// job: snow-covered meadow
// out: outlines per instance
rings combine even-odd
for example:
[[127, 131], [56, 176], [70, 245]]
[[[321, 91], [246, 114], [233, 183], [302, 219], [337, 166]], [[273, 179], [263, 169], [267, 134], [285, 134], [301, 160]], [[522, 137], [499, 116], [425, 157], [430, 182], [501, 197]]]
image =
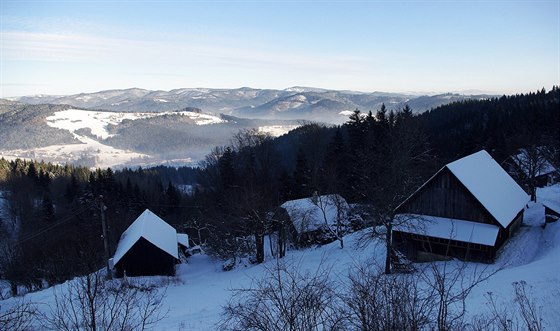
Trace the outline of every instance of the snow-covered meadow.
[[[189, 111], [174, 112], [140, 113], [83, 110], [77, 109], [70, 109], [59, 111], [46, 118], [47, 125], [56, 128], [69, 131], [80, 144], [53, 145], [29, 150], [11, 150], [1, 151], [1, 155], [6, 159], [11, 160], [18, 158], [42, 160], [62, 164], [67, 162], [102, 168], [126, 165], [144, 165], [153, 163], [151, 156], [146, 154], [115, 148], [105, 143], [104, 140], [115, 135], [109, 131], [109, 125], [117, 125], [126, 120], [135, 120], [168, 115], [178, 115], [185, 116], [194, 121], [195, 125], [208, 125], [226, 122], [217, 116]], [[81, 129], [89, 130], [96, 139], [80, 133]]]
[[[544, 218], [544, 209], [541, 202], [529, 204], [525, 211], [524, 224], [519, 231], [502, 249], [495, 263], [490, 265], [475, 263], [464, 263], [456, 261], [436, 263], [439, 268], [465, 266], [464, 275], [467, 282], [479, 272], [493, 274], [490, 278], [476, 285], [466, 300], [467, 306], [466, 319], [488, 312], [488, 298], [491, 293], [501, 309], [514, 306], [513, 282], [525, 282], [530, 296], [534, 299], [543, 319], [543, 326], [548, 330], [556, 330], [560, 324], [560, 222], [552, 223], [543, 228]], [[266, 262], [259, 265], [241, 264], [229, 272], [222, 271], [222, 263], [213, 259], [208, 255], [199, 254], [189, 257], [188, 262], [178, 266], [176, 276], [171, 278], [159, 277], [140, 278], [141, 281], [164, 284], [159, 291], [166, 291], [162, 304], [162, 309], [168, 312], [166, 318], [157, 323], [155, 330], [215, 330], [222, 317], [222, 308], [228, 301], [234, 289], [247, 288], [255, 284], [255, 280], [267, 276], [267, 271], [275, 267], [277, 261], [268, 254]], [[337, 242], [319, 247], [290, 251], [283, 260], [285, 264], [297, 268], [300, 273], [313, 272], [319, 268], [330, 269], [330, 278], [344, 286], [349, 272], [357, 265], [383, 265], [385, 253], [384, 242], [372, 240], [365, 246], [357, 247], [364, 232], [358, 232], [345, 237], [345, 248], [341, 249]], [[40, 309], [45, 309], [54, 302], [54, 291], [59, 291], [68, 286], [69, 282], [39, 292], [27, 294], [24, 299], [39, 304]], [[538, 190], [538, 201], [548, 200], [560, 202], [560, 184]], [[0, 303], [3, 308], [22, 298], [11, 298]], [[415, 264], [416, 269], [422, 269], [426, 264]]]

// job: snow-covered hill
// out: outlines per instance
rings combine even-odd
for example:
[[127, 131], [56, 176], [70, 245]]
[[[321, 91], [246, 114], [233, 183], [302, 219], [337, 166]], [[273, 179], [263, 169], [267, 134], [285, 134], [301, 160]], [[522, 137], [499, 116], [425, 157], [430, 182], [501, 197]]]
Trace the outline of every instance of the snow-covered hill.
[[[214, 146], [226, 145], [238, 130], [255, 128], [276, 137], [299, 126], [296, 122], [282, 121], [255, 121], [212, 115], [193, 108], [187, 108], [180, 111], [145, 112], [99, 111], [95, 110], [75, 109], [68, 106], [57, 106], [45, 105], [35, 106], [6, 102], [5, 106], [7, 119], [0, 122], [0, 130], [3, 134], [0, 143], [0, 156], [10, 160], [17, 158], [42, 160], [61, 164], [71, 163], [89, 167], [98, 167], [143, 166], [163, 164], [175, 164], [182, 165], [194, 163], [204, 158]], [[41, 107], [41, 111], [31, 112], [27, 109]], [[21, 119], [22, 114], [30, 114], [27, 118]]]
[[197, 125], [208, 125], [226, 122], [217, 116], [190, 111], [170, 112], [146, 113], [140, 113], [101, 111], [95, 111], [72, 109], [63, 111], [59, 111], [46, 118], [48, 126], [67, 130], [74, 133], [80, 129], [89, 129], [93, 135], [105, 139], [115, 135], [110, 133], [108, 129], [109, 125], [117, 125], [126, 120], [133, 120], [170, 115], [178, 115], [187, 117], [192, 120]]
[[[560, 222], [550, 224], [543, 228], [544, 216], [542, 205], [538, 202], [530, 204], [525, 214], [524, 224], [519, 231], [503, 248], [495, 264], [487, 265], [476, 263], [467, 263], [464, 274], [467, 279], [480, 270], [495, 274], [475, 287], [467, 299], [466, 318], [470, 318], [488, 311], [487, 298], [490, 291], [502, 309], [513, 305], [512, 282], [525, 282], [530, 295], [535, 301], [541, 313], [546, 330], [557, 330], [560, 320]], [[246, 288], [254, 284], [254, 280], [266, 275], [266, 270], [274, 267], [276, 261], [269, 256], [267, 261], [260, 265], [241, 265], [231, 271], [225, 272], [221, 270], [221, 263], [206, 255], [196, 255], [189, 258], [188, 263], [180, 265], [176, 276], [168, 285], [163, 305], [164, 310], [169, 309], [167, 317], [158, 323], [156, 329], [161, 330], [215, 330], [222, 316], [222, 308], [227, 302], [233, 289]], [[303, 250], [289, 251], [284, 260], [287, 264], [297, 267], [302, 272], [308, 270], [312, 272], [321, 266], [330, 269], [331, 280], [344, 282], [350, 270], [355, 266], [361, 264], [377, 264], [382, 265], [385, 253], [384, 245], [380, 242], [372, 241], [364, 247], [358, 249], [357, 244], [362, 233], [355, 233], [345, 237], [345, 249], [340, 249], [338, 243]], [[25, 298], [31, 301], [44, 304], [42, 309], [52, 304], [54, 299], [52, 288], [35, 293], [29, 294]], [[539, 190], [539, 199], [560, 201], [560, 184]], [[13, 304], [15, 298], [0, 302], [1, 306]], [[445, 267], [463, 266], [462, 263], [450, 262]], [[147, 278], [152, 282], [162, 282], [161, 278]], [[57, 289], [63, 289], [68, 283], [56, 286]], [[441, 268], [446, 264], [441, 262], [437, 265]], [[417, 264], [417, 268], [422, 268], [423, 264]]]
[[[197, 125], [205, 125], [225, 123], [221, 118], [212, 115], [189, 111], [150, 113], [133, 113], [102, 111], [95, 111], [75, 109], [56, 111], [53, 115], [46, 117], [46, 124], [51, 127], [69, 131], [79, 143], [75, 144], [54, 145], [32, 149], [10, 150], [2, 151], [1, 154], [5, 159], [24, 158], [39, 159], [59, 163], [71, 162], [94, 167], [112, 167], [129, 164], [144, 164], [153, 162], [148, 154], [136, 152], [131, 150], [114, 147], [103, 140], [114, 137], [117, 133], [110, 133], [110, 128], [118, 125], [126, 120], [131, 121], [172, 115], [185, 117]], [[191, 162], [192, 158], [185, 161]]]

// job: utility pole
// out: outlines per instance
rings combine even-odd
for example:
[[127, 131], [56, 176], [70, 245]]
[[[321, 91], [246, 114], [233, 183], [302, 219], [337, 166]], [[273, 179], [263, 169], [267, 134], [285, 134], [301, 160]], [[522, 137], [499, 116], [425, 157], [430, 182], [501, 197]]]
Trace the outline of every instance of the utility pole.
[[101, 217], [102, 227], [102, 233], [104, 244], [105, 257], [107, 272], [107, 277], [108, 279], [112, 279], [112, 273], [109, 262], [109, 248], [107, 232], [107, 227], [105, 215], [105, 210], [107, 209], [103, 202], [103, 197], [101, 194], [99, 197], [99, 205]]

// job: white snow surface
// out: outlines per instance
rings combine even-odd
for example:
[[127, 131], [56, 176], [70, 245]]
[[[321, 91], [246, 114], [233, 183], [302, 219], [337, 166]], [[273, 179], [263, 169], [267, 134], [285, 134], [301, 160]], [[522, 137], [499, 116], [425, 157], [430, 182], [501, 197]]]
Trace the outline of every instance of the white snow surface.
[[399, 224], [394, 226], [394, 230], [409, 233], [445, 239], [450, 239], [458, 241], [485, 245], [490, 246], [494, 245], [499, 231], [499, 227], [491, 224], [486, 224], [469, 221], [422, 215], [406, 214], [399, 214], [394, 217]]
[[507, 173], [484, 149], [480, 151], [445, 165], [501, 225], [505, 228], [526, 205], [530, 198], [524, 191]]
[[[541, 312], [545, 330], [557, 330], [560, 323], [560, 222], [552, 223], [543, 228], [544, 218], [544, 209], [541, 204], [531, 202], [524, 214], [524, 224], [520, 229], [500, 250], [497, 260], [494, 264], [466, 263], [455, 261], [437, 263], [438, 267], [450, 269], [456, 266], [460, 268], [465, 267], [465, 282], [475, 275], [483, 271], [496, 273], [487, 280], [475, 286], [466, 300], [466, 320], [488, 311], [486, 296], [490, 293], [499, 300], [500, 307], [508, 308], [514, 305], [512, 282], [525, 281], [529, 287], [529, 293], [533, 297]], [[217, 324], [222, 318], [222, 308], [228, 301], [234, 289], [249, 288], [255, 280], [266, 276], [266, 270], [275, 267], [276, 261], [267, 251], [266, 261], [260, 265], [242, 264], [227, 273], [221, 270], [222, 263], [213, 259], [209, 255], [200, 254], [189, 257], [188, 263], [179, 265], [176, 277], [130, 277], [140, 281], [156, 284], [169, 283], [168, 288], [162, 287], [160, 291], [165, 293], [162, 311], [169, 311], [166, 318], [159, 322], [153, 329], [164, 331], [180, 330], [209, 331], [218, 329]], [[330, 276], [333, 281], [341, 281], [339, 288], [348, 285], [347, 274], [356, 264], [383, 265], [385, 256], [384, 242], [374, 240], [364, 247], [358, 245], [359, 239], [365, 233], [354, 233], [344, 237], [345, 248], [341, 249], [337, 242], [304, 250], [289, 250], [283, 260], [286, 264], [296, 266], [303, 274], [307, 271], [314, 273], [320, 265], [330, 270]], [[54, 290], [61, 291], [68, 287], [69, 281], [44, 290], [28, 294], [21, 298], [11, 298], [0, 302], [1, 309], [5, 309], [22, 299], [37, 303], [40, 311], [47, 313], [55, 301]], [[538, 201], [549, 200], [560, 202], [560, 184], [555, 186], [539, 189], [537, 193]], [[421, 268], [426, 265], [418, 263], [414, 267]]]
[[177, 234], [177, 242], [185, 247], [189, 248], [189, 239], [188, 234], [178, 233]]
[[278, 137], [288, 133], [289, 132], [301, 126], [299, 125], [273, 125], [269, 126], [263, 126], [258, 128], [258, 132], [268, 134], [273, 137]]
[[196, 125], [204, 125], [222, 123], [225, 121], [218, 117], [211, 115], [185, 111], [181, 112], [133, 113], [124, 112], [98, 111], [71, 109], [55, 112], [54, 115], [47, 117], [46, 119], [49, 126], [74, 132], [83, 128], [89, 128], [93, 135], [97, 136], [103, 139], [113, 136], [107, 129], [109, 124], [116, 125], [125, 120], [134, 120], [168, 115], [172, 114], [186, 116], [196, 121]]
[[295, 228], [299, 234], [317, 230], [325, 226], [336, 226], [338, 213], [340, 208], [342, 219], [346, 219], [345, 215], [349, 209], [347, 202], [340, 195], [324, 195], [288, 201], [281, 205], [281, 208], [285, 209], [289, 216]]
[[121, 236], [120, 240], [113, 258], [113, 263], [117, 264], [120, 260], [133, 246], [140, 238], [143, 238], [166, 252], [173, 257], [178, 258], [178, 238], [176, 230], [159, 217], [149, 210], [147, 208], [125, 231]]

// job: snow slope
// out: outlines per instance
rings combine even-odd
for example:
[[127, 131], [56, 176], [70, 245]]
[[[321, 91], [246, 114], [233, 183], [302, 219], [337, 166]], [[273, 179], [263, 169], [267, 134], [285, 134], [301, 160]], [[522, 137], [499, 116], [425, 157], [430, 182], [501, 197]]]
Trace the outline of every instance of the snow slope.
[[[71, 162], [94, 168], [98, 167], [102, 168], [133, 164], [138, 165], [145, 165], [150, 163], [150, 155], [116, 148], [103, 143], [103, 139], [115, 136], [108, 131], [108, 125], [117, 125], [125, 120], [133, 120], [167, 115], [171, 114], [185, 116], [191, 119], [198, 125], [205, 125], [216, 124], [226, 122], [220, 118], [212, 115], [188, 111], [176, 112], [142, 113], [113, 112], [109, 111], [95, 111], [74, 109], [61, 110], [46, 118], [47, 124], [52, 127], [70, 131], [81, 144], [55, 145], [27, 150], [14, 150], [2, 151], [2, 156], [9, 160], [20, 158], [26, 159], [47, 160], [57, 163], [63, 164], [67, 162]], [[92, 135], [97, 136], [98, 140], [79, 133], [79, 129], [89, 129]], [[193, 161], [188, 158], [187, 162]]]
[[[543, 230], [544, 216], [543, 206], [539, 203], [531, 203], [525, 213], [524, 224], [516, 235], [504, 247], [495, 264], [487, 265], [476, 263], [467, 263], [466, 277], [479, 270], [486, 268], [486, 272], [496, 272], [492, 277], [475, 287], [467, 299], [467, 318], [486, 312], [486, 295], [490, 291], [505, 308], [513, 303], [512, 282], [525, 281], [531, 288], [531, 292], [542, 312], [546, 330], [557, 330], [560, 323], [560, 244], [560, 222], [549, 224]], [[216, 330], [216, 323], [221, 319], [221, 308], [227, 301], [231, 294], [230, 290], [250, 286], [253, 280], [263, 276], [267, 268], [271, 268], [276, 261], [267, 255], [267, 261], [260, 265], [241, 265], [231, 271], [225, 272], [221, 270], [221, 263], [205, 255], [196, 255], [189, 258], [188, 264], [179, 265], [176, 278], [172, 281], [166, 291], [164, 309], [169, 309], [168, 317], [158, 323], [156, 330]], [[344, 280], [352, 266], [362, 263], [383, 265], [385, 252], [384, 243], [372, 241], [364, 248], [357, 248], [360, 232], [345, 237], [345, 249], [340, 249], [338, 243], [297, 251], [289, 251], [284, 261], [304, 270], [314, 271], [322, 264], [331, 267], [331, 277], [336, 280]], [[41, 308], [53, 303], [53, 289], [47, 289], [36, 293], [29, 294], [25, 297], [34, 302], [44, 303]], [[538, 190], [539, 199], [560, 201], [560, 185]], [[10, 299], [0, 303], [10, 304], [15, 299]], [[451, 262], [451, 266], [459, 263]], [[58, 288], [68, 285], [62, 284]]]
[[187, 111], [177, 112], [141, 113], [116, 112], [104, 111], [103, 112], [86, 110], [72, 109], [57, 112], [53, 115], [46, 118], [48, 125], [57, 128], [66, 130], [73, 132], [83, 128], [87, 128], [91, 129], [92, 134], [103, 139], [114, 136], [108, 132], [107, 128], [109, 124], [116, 125], [125, 120], [133, 120], [149, 118], [168, 115], [179, 115], [186, 116], [194, 120], [197, 125], [205, 125], [223, 123], [225, 121], [216, 116]]

